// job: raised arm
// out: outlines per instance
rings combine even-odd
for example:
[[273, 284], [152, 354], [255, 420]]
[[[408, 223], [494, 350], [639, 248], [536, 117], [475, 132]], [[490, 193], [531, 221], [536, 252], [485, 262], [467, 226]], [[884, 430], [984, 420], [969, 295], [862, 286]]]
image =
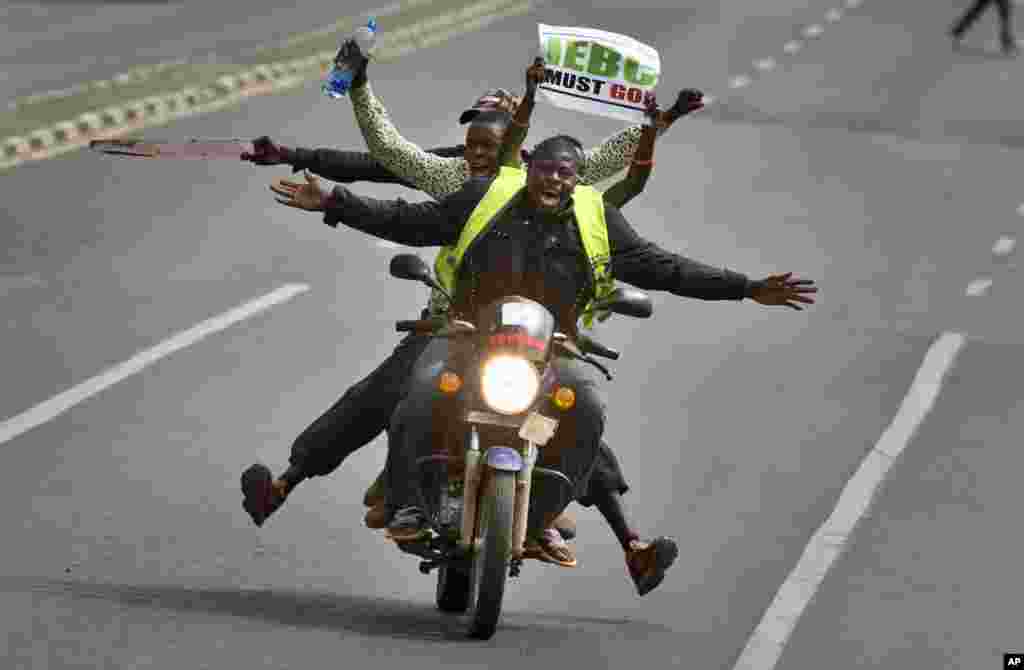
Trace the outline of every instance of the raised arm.
[[376, 98], [368, 81], [364, 81], [350, 90], [350, 97], [358, 124], [373, 158], [389, 171], [438, 200], [459, 190], [469, 176], [468, 167], [463, 157], [442, 157], [431, 154], [403, 137], [391, 121], [382, 103]]
[[655, 142], [658, 134], [657, 121], [660, 113], [655, 96], [651, 95], [647, 105], [648, 123], [644, 125], [639, 145], [633, 156], [626, 176], [607, 189], [603, 194], [603, 199], [606, 204], [620, 209], [643, 191], [654, 165], [653, 155]]
[[[597, 146], [585, 152], [583, 164], [581, 168], [580, 183], [591, 185], [598, 183], [613, 176], [626, 167], [639, 148], [647, 124], [631, 126], [610, 137]], [[694, 89], [684, 89], [679, 95], [675, 104], [667, 111], [659, 111], [656, 126], [657, 135], [663, 134], [680, 118], [703, 107], [703, 95]]]
[[508, 166], [521, 169], [522, 163], [522, 147], [528, 132], [530, 120], [535, 103], [535, 97], [538, 84], [544, 80], [545, 74], [544, 62], [543, 58], [537, 57], [526, 71], [526, 90], [524, 96], [517, 106], [511, 122], [505, 133], [498, 157], [498, 166]]

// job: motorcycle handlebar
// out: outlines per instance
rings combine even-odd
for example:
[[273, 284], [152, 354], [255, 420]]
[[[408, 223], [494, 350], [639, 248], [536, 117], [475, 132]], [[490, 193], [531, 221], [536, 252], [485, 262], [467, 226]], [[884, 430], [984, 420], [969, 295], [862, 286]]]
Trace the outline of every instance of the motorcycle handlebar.
[[603, 346], [592, 341], [587, 348], [588, 352], [594, 355], [612, 360], [618, 360], [620, 357], [620, 352]]
[[577, 337], [577, 342], [581, 351], [600, 357], [612, 360], [618, 360], [621, 354], [616, 350], [608, 348], [593, 340], [584, 334], [580, 333]]

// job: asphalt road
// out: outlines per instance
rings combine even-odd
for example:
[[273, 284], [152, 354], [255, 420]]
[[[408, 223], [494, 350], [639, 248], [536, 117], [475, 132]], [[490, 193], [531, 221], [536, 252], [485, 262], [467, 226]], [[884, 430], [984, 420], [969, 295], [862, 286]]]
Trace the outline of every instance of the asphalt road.
[[10, 100], [47, 91], [58, 91], [86, 81], [111, 78], [136, 66], [178, 61], [197, 63], [233, 62], [232, 57], [283, 41], [290, 35], [327, 26], [342, 18], [394, 4], [385, 1], [347, 0], [342, 3], [319, 0], [300, 0], [286, 4], [269, 0], [256, 0], [242, 4], [189, 0], [20, 0], [0, 5], [0, 64], [0, 100]]
[[[846, 481], [892, 419], [929, 345], [943, 330], [966, 329], [971, 340], [933, 414], [908, 448], [881, 500], [796, 630], [778, 668], [857, 667], [994, 667], [995, 650], [1021, 646], [1014, 605], [1022, 584], [1013, 578], [1020, 543], [1005, 532], [1021, 502], [1014, 475], [1021, 339], [1014, 259], [993, 261], [994, 240], [1017, 229], [1016, 153], [994, 128], [1020, 108], [1021, 74], [1011, 62], [952, 52], [941, 31], [962, 7], [943, 1], [920, 17], [910, 5], [865, 2], [790, 57], [781, 47], [833, 6], [814, 0], [700, 3], [682, 11], [654, 1], [626, 11], [604, 3], [550, 7], [370, 71], [377, 90], [406, 136], [428, 147], [460, 140], [455, 113], [487, 84], [517, 88], [535, 48], [536, 22], [607, 27], [656, 45], [666, 66], [662, 98], [687, 85], [704, 88], [724, 104], [675, 127], [657, 146], [657, 166], [646, 193], [624, 211], [641, 233], [669, 248], [757, 276], [790, 269], [821, 282], [820, 304], [805, 312], [655, 297], [655, 319], [640, 324], [621, 319], [605, 328], [601, 339], [625, 352], [609, 391], [612, 408], [607, 433], [635, 487], [626, 498], [643, 531], [679, 537], [682, 554], [663, 586], [643, 599], [635, 597], [616, 544], [595, 511], [580, 512], [579, 569], [529, 567], [508, 594], [502, 629], [490, 643], [468, 643], [432, 608], [433, 584], [379, 535], [362, 528], [361, 492], [384, 461], [383, 439], [352, 458], [334, 476], [305, 483], [266, 527], [256, 530], [241, 509], [237, 475], [256, 459], [280, 468], [293, 437], [394, 346], [393, 321], [418, 311], [426, 291], [386, 276], [391, 250], [353, 231], [328, 229], [316, 216], [276, 206], [265, 185], [286, 170], [228, 163], [129, 162], [78, 153], [20, 167], [4, 178], [0, 238], [0, 292], [6, 323], [0, 355], [0, 416], [12, 416], [204, 319], [293, 281], [312, 290], [157, 363], [34, 430], [0, 445], [3, 623], [9, 667], [305, 668], [340, 662], [362, 668], [551, 665], [729, 668]], [[362, 146], [346, 102], [328, 101], [312, 85], [291, 95], [250, 100], [240, 109], [182, 121], [159, 131], [162, 136], [254, 136], [265, 133], [298, 145]], [[539, 106], [530, 138], [569, 130], [591, 146], [620, 125]], [[745, 88], [729, 89], [727, 81], [769, 55], [780, 64]], [[963, 295], [978, 274], [995, 280], [987, 297]], [[364, 186], [361, 193], [422, 198], [396, 188]], [[950, 128], [968, 128], [955, 142], [938, 136]], [[889, 94], [866, 97], [879, 80]]]

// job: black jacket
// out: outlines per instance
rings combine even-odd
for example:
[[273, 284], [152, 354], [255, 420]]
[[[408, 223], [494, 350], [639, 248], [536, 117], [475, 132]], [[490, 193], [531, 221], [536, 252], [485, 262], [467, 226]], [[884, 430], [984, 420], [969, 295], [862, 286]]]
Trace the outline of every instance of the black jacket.
[[[461, 308], [471, 310], [487, 303], [497, 289], [514, 292], [546, 304], [559, 318], [560, 326], [570, 328], [575, 322], [570, 313], [590, 296], [590, 279], [580, 237], [574, 221], [552, 223], [571, 215], [571, 208], [547, 217], [538, 217], [523, 204], [521, 196], [504, 210], [467, 251], [458, 277]], [[428, 201], [412, 204], [402, 199], [386, 200], [357, 196], [344, 187], [335, 187], [324, 214], [324, 222], [331, 226], [344, 225], [396, 243], [417, 247], [455, 245], [466, 220], [487, 191], [492, 179], [471, 179], [457, 192], [438, 202]], [[739, 300], [750, 296], [751, 283], [745, 275], [713, 267], [667, 251], [639, 236], [614, 205], [604, 204], [611, 251], [612, 277], [641, 289], [665, 291], [681, 296], [709, 300]]]
[[[394, 174], [374, 160], [370, 153], [330, 149], [325, 148], [311, 149], [298, 147], [293, 150], [290, 162], [295, 172], [306, 169], [315, 174], [339, 183], [351, 183], [359, 181], [366, 181], [378, 183], [393, 183], [411, 188], [415, 188], [412, 184]], [[464, 155], [464, 144], [450, 147], [441, 147], [427, 150], [428, 152], [444, 157], [460, 157]]]

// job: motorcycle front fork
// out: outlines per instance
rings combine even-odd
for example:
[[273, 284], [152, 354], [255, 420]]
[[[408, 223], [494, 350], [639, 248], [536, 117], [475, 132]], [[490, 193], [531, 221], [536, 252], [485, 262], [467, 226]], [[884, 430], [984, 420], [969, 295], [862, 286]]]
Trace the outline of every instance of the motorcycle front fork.
[[[471, 548], [473, 541], [477, 519], [479, 487], [481, 483], [483, 472], [482, 456], [478, 431], [475, 425], [471, 424], [465, 459], [465, 470], [463, 492], [462, 527], [459, 545], [464, 549]], [[517, 563], [521, 563], [526, 536], [532, 476], [538, 453], [537, 446], [531, 442], [522, 442], [517, 450], [523, 459], [523, 469], [516, 474], [513, 529], [512, 534], [512, 559]]]

